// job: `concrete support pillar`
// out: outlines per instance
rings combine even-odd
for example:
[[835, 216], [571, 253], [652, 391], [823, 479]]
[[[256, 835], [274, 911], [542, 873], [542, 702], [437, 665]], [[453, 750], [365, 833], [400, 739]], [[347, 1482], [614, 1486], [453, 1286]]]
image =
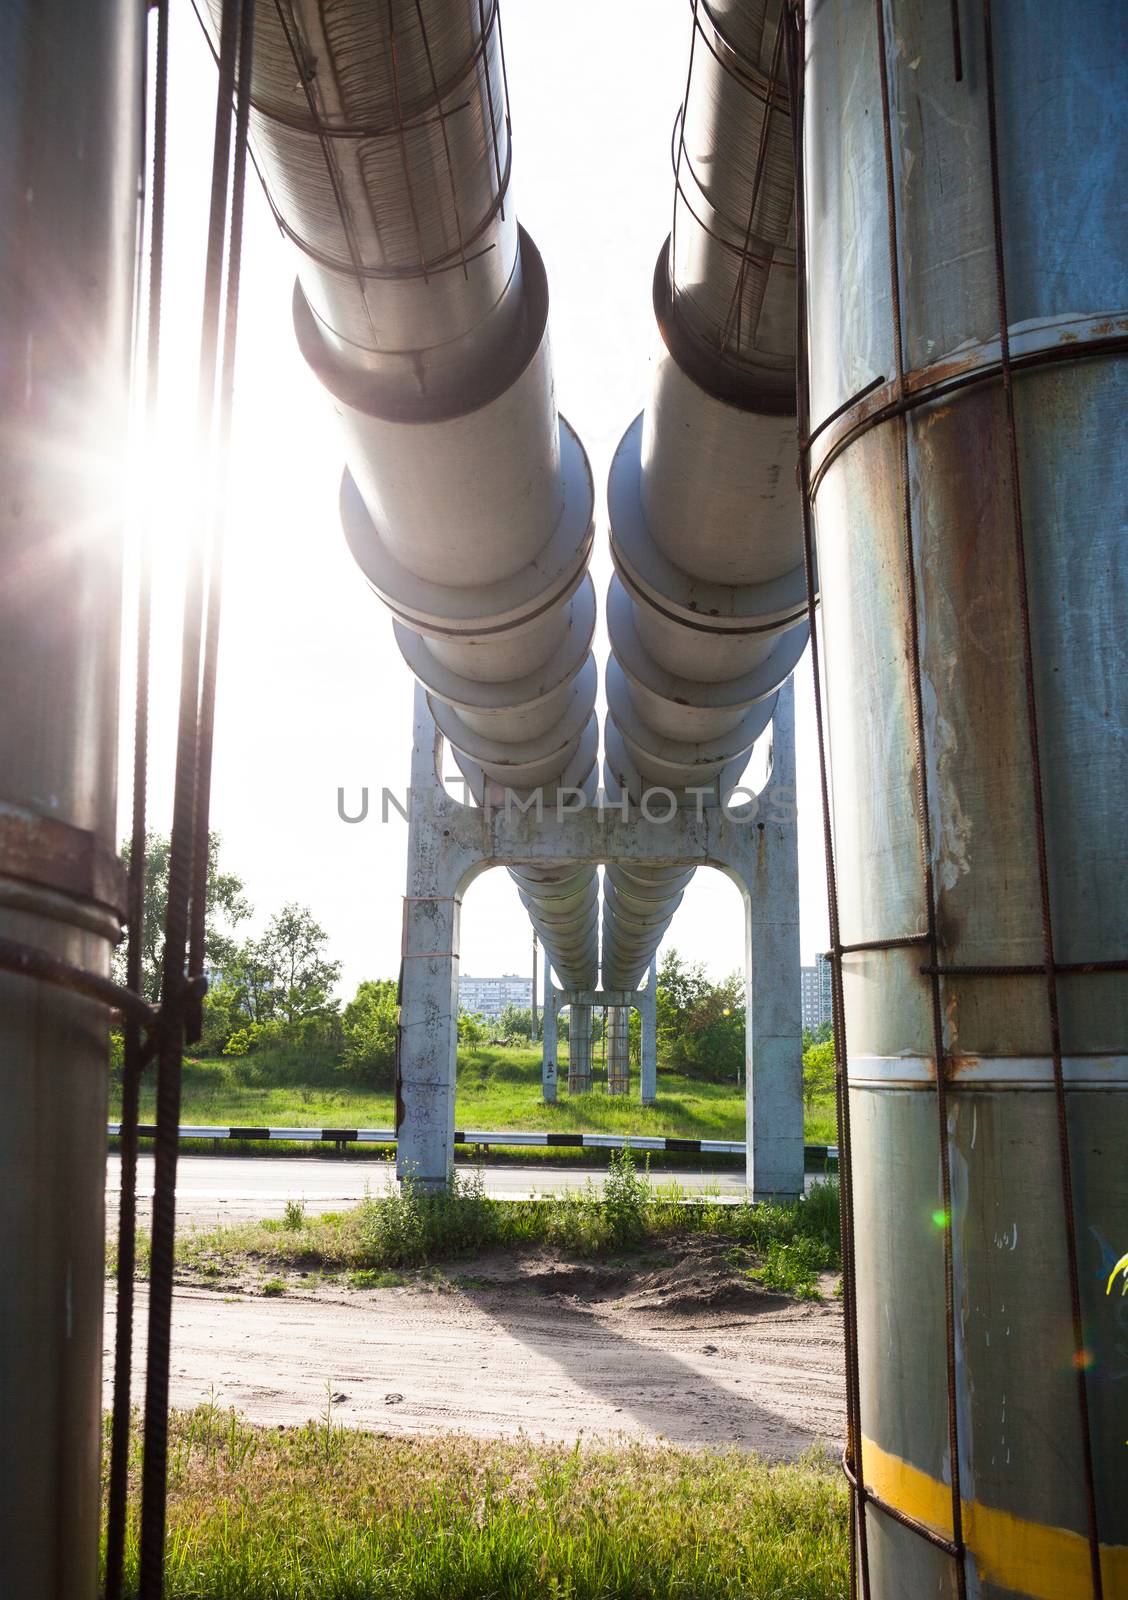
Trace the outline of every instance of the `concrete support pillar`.
[[656, 958], [652, 958], [648, 974], [646, 987], [638, 994], [638, 1006], [640, 1013], [640, 1100], [642, 1105], [653, 1105], [656, 1099], [656, 1058], [657, 1052], [656, 1029], [657, 1025], [656, 1010], [657, 975]]
[[400, 1016], [396, 1112], [398, 1178], [407, 1175], [426, 1188], [448, 1185], [452, 1173], [457, 1059], [458, 951], [462, 865], [460, 851], [432, 813], [431, 800], [435, 788], [436, 734], [423, 691], [417, 689], [409, 814], [407, 892], [405, 896], [401, 956]]
[[629, 1032], [630, 1008], [625, 1006], [610, 1006], [607, 1010], [606, 1060], [607, 1064], [607, 1091], [609, 1095], [624, 1096], [630, 1093]]
[[542, 1058], [542, 1099], [545, 1104], [555, 1104], [557, 1099], [558, 1053], [557, 1008], [556, 992], [552, 979], [550, 964], [546, 956], [544, 964], [543, 987]]
[[[774, 722], [772, 776], [755, 802], [707, 811], [701, 819], [681, 809], [667, 826], [589, 808], [556, 817], [498, 808], [487, 813], [458, 803], [442, 789], [437, 764], [441, 742], [423, 690], [417, 690], [408, 845], [409, 869], [405, 901], [397, 1107], [398, 1171], [430, 1187], [446, 1184], [452, 1169], [456, 1079], [458, 938], [461, 895], [474, 876], [490, 866], [639, 861], [663, 870], [684, 862], [715, 866], [740, 886], [746, 910], [748, 1186], [757, 1197], [798, 1195], [803, 1187], [803, 1137], [793, 708], [790, 688], [781, 691]], [[569, 1093], [579, 1095], [592, 1090], [592, 1005], [642, 1011], [641, 1101], [651, 1105], [656, 1093], [656, 972], [652, 961], [646, 989], [553, 989], [545, 973], [546, 1028], [557, 1028], [560, 1004], [570, 1008]], [[557, 1052], [546, 1044], [542, 1082], [545, 1102], [555, 1099]]]
[[570, 1096], [590, 1093], [592, 1086], [592, 1009], [590, 1005], [571, 1004], [569, 1010], [569, 1059], [568, 1088]]
[[790, 681], [781, 689], [772, 728], [771, 776], [759, 799], [754, 858], [745, 868], [746, 944], [746, 1100], [747, 1184], [753, 1199], [796, 1196], [803, 1192], [804, 1172], [799, 917], [793, 690]]

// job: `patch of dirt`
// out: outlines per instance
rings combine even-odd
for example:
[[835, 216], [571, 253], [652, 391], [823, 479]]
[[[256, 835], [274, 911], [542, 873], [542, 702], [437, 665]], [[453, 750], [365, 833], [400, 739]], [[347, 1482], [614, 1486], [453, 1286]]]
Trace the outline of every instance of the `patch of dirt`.
[[[654, 1242], [611, 1260], [587, 1261], [544, 1248], [454, 1262], [372, 1287], [350, 1287], [346, 1276], [284, 1274], [285, 1294], [265, 1296], [254, 1272], [223, 1282], [179, 1279], [173, 1299], [172, 1402], [187, 1407], [213, 1395], [258, 1423], [293, 1425], [322, 1415], [331, 1392], [334, 1421], [400, 1434], [434, 1434], [453, 1429], [488, 1438], [526, 1433], [551, 1439], [663, 1438], [679, 1444], [749, 1448], [774, 1459], [791, 1459], [816, 1442], [839, 1448], [844, 1430], [842, 1313], [827, 1275], [823, 1302], [797, 1302], [765, 1290], [748, 1277], [730, 1241], [699, 1237]], [[146, 1286], [138, 1283], [135, 1350], [139, 1374], [143, 1370]], [[106, 1381], [112, 1378], [112, 1295], [107, 1295]]]
[[587, 1262], [544, 1247], [522, 1254], [497, 1254], [477, 1260], [469, 1273], [453, 1263], [446, 1268], [456, 1286], [470, 1293], [521, 1292], [561, 1296], [574, 1306], [612, 1304], [615, 1310], [631, 1315], [661, 1313], [684, 1317], [705, 1310], [737, 1311], [753, 1316], [791, 1304], [788, 1298], [763, 1287], [733, 1260], [732, 1242], [703, 1235], [685, 1239], [654, 1241], [611, 1262]]

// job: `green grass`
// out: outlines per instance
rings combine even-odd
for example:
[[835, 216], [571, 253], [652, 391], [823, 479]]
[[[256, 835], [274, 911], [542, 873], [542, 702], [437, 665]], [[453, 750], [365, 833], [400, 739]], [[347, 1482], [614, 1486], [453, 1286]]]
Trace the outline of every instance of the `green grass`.
[[[329, 1400], [323, 1417], [289, 1429], [254, 1427], [213, 1405], [171, 1414], [166, 1595], [174, 1600], [494, 1600], [840, 1600], [847, 1585], [846, 1498], [842, 1476], [823, 1454], [811, 1452], [796, 1464], [772, 1466], [739, 1451], [714, 1452], [645, 1444], [587, 1447], [467, 1438], [389, 1438], [337, 1427]], [[136, 1526], [130, 1523], [126, 1591], [134, 1593], [137, 1565]], [[131, 1474], [135, 1505], [141, 1453], [139, 1425], [133, 1439]]]
[[[547, 1106], [542, 1103], [540, 1049], [474, 1047], [460, 1051], [456, 1103], [457, 1125], [482, 1129], [578, 1131], [732, 1140], [744, 1138], [745, 1110], [743, 1089], [731, 1084], [715, 1084], [663, 1071], [659, 1072], [657, 1104], [643, 1108], [636, 1097], [611, 1097], [598, 1090], [586, 1096], [569, 1098], [562, 1073], [558, 1104]], [[255, 1081], [268, 1075], [266, 1066], [257, 1067], [253, 1056], [240, 1061], [189, 1059], [184, 1066], [181, 1122], [192, 1124], [336, 1127], [390, 1127], [395, 1120], [392, 1095], [355, 1086], [342, 1075], [339, 1082], [309, 1085]], [[805, 1125], [808, 1143], [835, 1143], [833, 1099], [817, 1102]], [[154, 1087], [150, 1077], [142, 1091], [141, 1120], [152, 1121], [155, 1114]], [[121, 1092], [115, 1089], [112, 1116], [117, 1116]], [[537, 1158], [536, 1152], [526, 1151], [522, 1159]], [[573, 1162], [577, 1151], [565, 1154]]]
[[[291, 1287], [343, 1274], [355, 1287], [382, 1286], [385, 1272], [430, 1267], [495, 1250], [521, 1251], [548, 1244], [571, 1254], [593, 1257], [621, 1251], [651, 1240], [706, 1234], [732, 1242], [734, 1264], [771, 1290], [817, 1299], [819, 1273], [839, 1267], [838, 1182], [816, 1183], [801, 1202], [786, 1205], [690, 1203], [675, 1183], [653, 1184], [626, 1151], [612, 1156], [603, 1192], [591, 1185], [537, 1201], [495, 1200], [484, 1195], [480, 1174], [457, 1175], [450, 1190], [427, 1194], [406, 1179], [396, 1191], [367, 1197], [357, 1208], [343, 1212], [192, 1230], [177, 1236], [177, 1260], [180, 1270], [205, 1281], [257, 1279], [260, 1293], [277, 1294], [286, 1286], [279, 1273], [295, 1274]], [[148, 1236], [138, 1239], [138, 1269], [147, 1272]], [[116, 1267], [110, 1247], [109, 1271]]]

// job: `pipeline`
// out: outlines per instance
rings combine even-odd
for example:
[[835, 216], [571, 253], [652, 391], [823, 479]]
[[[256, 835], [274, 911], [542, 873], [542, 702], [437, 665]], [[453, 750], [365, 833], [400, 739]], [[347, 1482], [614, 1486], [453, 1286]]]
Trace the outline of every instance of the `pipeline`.
[[[754, 743], [769, 727], [778, 691], [807, 644], [806, 595], [798, 495], [795, 491], [795, 273], [792, 139], [779, 0], [731, 0], [708, 8], [695, 3], [687, 87], [673, 137], [675, 193], [672, 231], [659, 257], [653, 281], [654, 310], [662, 343], [645, 412], [632, 423], [617, 449], [607, 486], [615, 574], [608, 593], [609, 638], [604, 783], [610, 795], [640, 801], [644, 788], [665, 787], [680, 802], [723, 802], [736, 786]], [[608, 987], [634, 988], [669, 923], [693, 871], [611, 867], [604, 874], [602, 981]]]
[[803, 80], [810, 450], [805, 470], [823, 581], [821, 682], [828, 716], [826, 826], [833, 843], [832, 909], [847, 1247], [849, 1451], [860, 1600], [928, 1594], [1113, 1599], [1128, 1592], [1127, 1302], [1109, 1276], [1128, 1243], [1128, 859], [1122, 809], [1128, 786], [1128, 685], [1123, 631], [1128, 602], [1128, 459], [1120, 445], [1128, 399], [1128, 14], [1120, 0], [1020, 0], [982, 7], [810, 0], [797, 56]]
[[[566, 785], [594, 798], [597, 776], [596, 668], [590, 648], [597, 604], [587, 567], [592, 538], [593, 485], [582, 445], [555, 407], [547, 326], [548, 288], [542, 259], [516, 220], [510, 185], [512, 152], [500, 19], [496, 0], [389, 0], [380, 6], [263, 0], [256, 5], [251, 142], [275, 217], [297, 252], [294, 324], [304, 357], [329, 393], [343, 433], [347, 463], [340, 496], [345, 538], [366, 579], [393, 613], [397, 646], [427, 692], [435, 720], [479, 805]], [[596, 981], [598, 888], [595, 870], [547, 869], [514, 873], [524, 903], [562, 981], [580, 987]]]

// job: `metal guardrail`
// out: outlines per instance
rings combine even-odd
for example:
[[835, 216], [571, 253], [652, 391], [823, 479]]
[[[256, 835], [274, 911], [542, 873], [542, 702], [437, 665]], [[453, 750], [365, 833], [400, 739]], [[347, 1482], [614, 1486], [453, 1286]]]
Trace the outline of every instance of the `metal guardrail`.
[[[454, 1144], [479, 1148], [498, 1147], [576, 1148], [613, 1150], [627, 1148], [640, 1151], [743, 1156], [746, 1152], [745, 1142], [686, 1138], [520, 1130], [516, 1131], [467, 1129], [454, 1132]], [[395, 1146], [397, 1142], [394, 1128], [336, 1128], [182, 1125], [179, 1130], [180, 1140], [228, 1140], [250, 1142], [282, 1141], [304, 1143], [331, 1143], [338, 1146], [354, 1143]], [[838, 1146], [805, 1144], [805, 1161], [837, 1162]], [[156, 1129], [152, 1124], [139, 1124], [138, 1137], [154, 1137]], [[119, 1123], [108, 1123], [109, 1138], [120, 1134]]]

